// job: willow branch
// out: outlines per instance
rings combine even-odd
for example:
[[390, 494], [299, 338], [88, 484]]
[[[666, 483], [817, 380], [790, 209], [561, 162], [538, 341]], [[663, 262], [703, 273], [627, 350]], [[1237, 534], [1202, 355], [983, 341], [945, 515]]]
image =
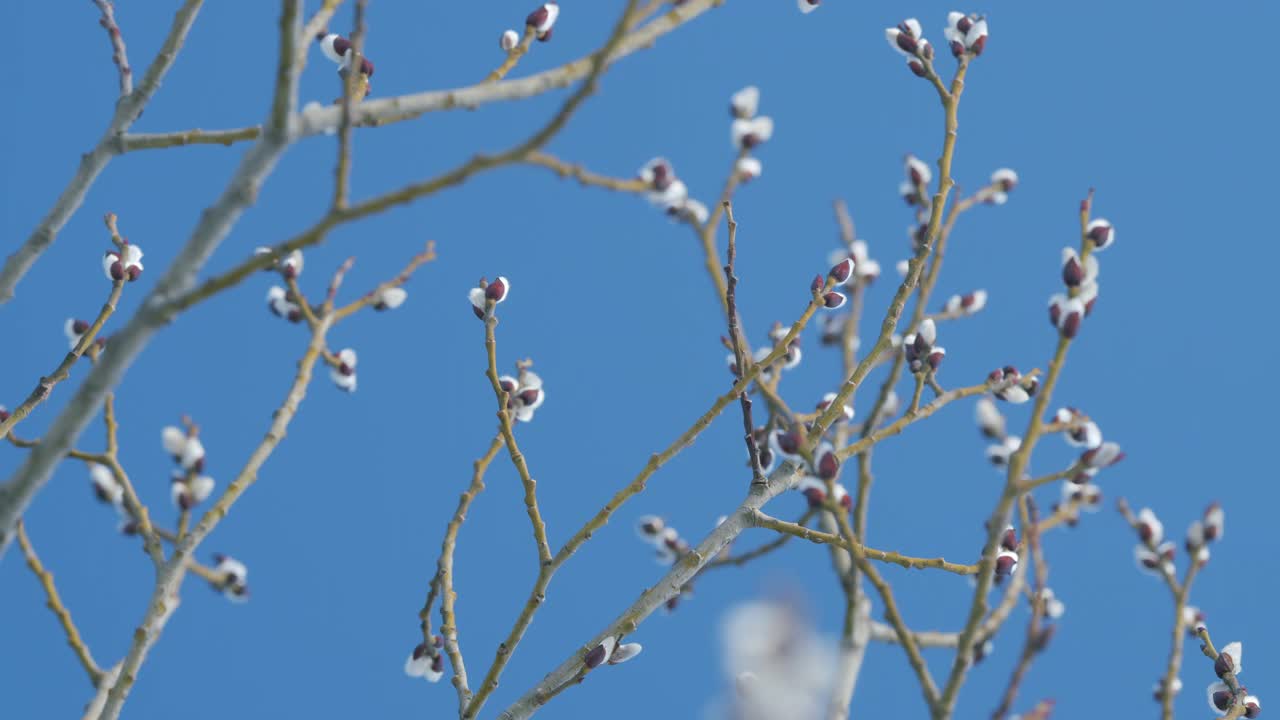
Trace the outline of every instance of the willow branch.
[[[171, 299], [185, 293], [194, 285], [195, 277], [250, 203], [289, 142], [288, 114], [296, 103], [298, 77], [294, 63], [300, 18], [300, 0], [285, 0], [281, 21], [281, 45], [272, 115], [265, 136], [246, 154], [221, 197], [203, 213], [189, 240], [125, 327], [113, 336], [111, 346], [102, 356], [26, 461], [0, 488], [0, 554], [7, 546], [16, 520], [25, 510], [36, 493], [47, 483], [58, 461], [65, 455], [101, 405], [107, 393], [118, 384], [128, 367], [157, 331], [172, 318], [166, 307]], [[179, 13], [179, 20], [188, 12], [193, 17], [201, 2], [189, 0]], [[153, 72], [149, 70], [143, 84], [131, 98], [142, 92]], [[5, 297], [5, 284], [0, 271], [0, 298]]]
[[261, 131], [258, 126], [223, 130], [203, 130], [198, 128], [166, 133], [126, 133], [119, 138], [120, 151], [124, 153], [140, 150], [170, 148], [168, 147], [204, 144], [216, 144], [226, 146], [239, 142], [257, 139]]
[[[728, 333], [735, 359], [734, 374], [740, 378], [746, 365], [747, 355], [744, 350], [738, 318], [736, 300], [736, 289], [738, 281], [735, 272], [737, 223], [734, 218], [731, 203], [726, 200], [723, 207], [726, 216], [728, 228], [728, 261], [723, 270], [727, 282], [725, 295]], [[764, 477], [754, 431], [755, 426], [752, 416], [752, 401], [745, 391], [739, 397], [745, 433], [744, 440], [748, 455], [748, 463], [751, 469], [753, 483], [764, 483]]]
[[992, 720], [1002, 720], [1011, 711], [1022, 682], [1036, 657], [1045, 650], [1052, 632], [1052, 627], [1044, 628], [1045, 609], [1044, 591], [1047, 586], [1048, 568], [1044, 558], [1039, 531], [1039, 517], [1029, 495], [1022, 495], [1020, 506], [1026, 542], [1030, 549], [1035, 570], [1035, 581], [1031, 597], [1031, 613], [1022, 649], [999, 705], [992, 715]]
[[[949, 717], [953, 711], [955, 700], [972, 658], [973, 642], [986, 608], [986, 596], [994, 576], [995, 549], [1015, 499], [1019, 496], [1023, 478], [1030, 456], [1036, 445], [1045, 426], [1043, 419], [1064, 364], [1072, 339], [1060, 336], [1044, 382], [1037, 395], [1031, 411], [1031, 418], [1020, 447], [1010, 458], [1006, 483], [994, 509], [987, 521], [987, 532], [978, 579], [965, 626], [960, 634], [959, 645], [946, 686], [940, 699], [935, 719]], [[1092, 193], [1081, 203], [1080, 220], [1083, 253], [1086, 258], [1090, 248], [1087, 235]]]
[[494, 83], [506, 77], [509, 73], [528, 52], [536, 36], [536, 29], [531, 25], [526, 25], [521, 39], [517, 45], [509, 51], [502, 64], [487, 75], [482, 82], [485, 84]]
[[234, 504], [257, 479], [260, 469], [286, 435], [287, 428], [297, 413], [313, 375], [314, 367], [324, 353], [327, 332], [332, 321], [331, 315], [317, 329], [298, 364], [298, 370], [282, 404], [272, 413], [273, 420], [265, 436], [252, 453], [244, 466], [219, 498], [188, 533], [180, 537], [169, 558], [159, 572], [147, 612], [133, 636], [133, 642], [121, 666], [119, 678], [108, 695], [100, 720], [116, 720], [149, 651], [158, 640], [164, 623], [168, 618], [191, 559], [200, 544], [226, 516]]
[[[186, 0], [178, 10], [162, 46], [138, 85], [120, 98], [105, 131], [93, 149], [81, 158], [80, 166], [53, 206], [22, 245], [8, 257], [0, 271], [0, 304], [12, 298], [17, 285], [44, 251], [52, 244], [58, 233], [82, 203], [89, 189], [112, 157], [119, 153], [118, 139], [138, 118], [176, 59], [204, 0]], [[0, 527], [0, 533], [6, 533], [13, 526], [8, 523]]]
[[120, 94], [122, 98], [130, 95], [133, 91], [133, 83], [132, 70], [129, 64], [126, 47], [123, 36], [114, 16], [114, 6], [109, 0], [92, 0], [102, 13], [99, 23], [107, 32], [113, 52], [113, 62], [118, 69]]
[[350, 179], [352, 147], [352, 106], [354, 102], [359, 102], [368, 91], [368, 79], [361, 71], [366, 30], [365, 19], [367, 0], [357, 0], [354, 17], [354, 30], [351, 36], [351, 55], [343, 81], [343, 93], [340, 103], [341, 112], [338, 130], [338, 156], [335, 174], [336, 178], [332, 206], [336, 208], [345, 207], [348, 202]]
[[[899, 434], [914, 422], [929, 417], [938, 410], [954, 401], [1005, 388], [1012, 384], [1009, 380], [994, 384], [986, 383], [954, 389], [944, 393], [929, 403], [921, 406], [915, 411], [906, 413], [893, 422], [869, 433], [855, 442], [837, 451], [837, 456], [843, 460], [863, 452], [877, 444], [880, 440]], [[1037, 371], [1032, 371], [1022, 377], [1034, 376]]]
[[584, 187], [596, 187], [621, 192], [641, 194], [649, 190], [648, 185], [641, 180], [633, 178], [621, 178], [598, 174], [588, 170], [580, 164], [571, 163], [543, 151], [529, 153], [524, 159], [524, 163], [549, 169], [562, 178], [572, 178]]
[[[1245, 710], [1244, 699], [1247, 693], [1244, 687], [1239, 683], [1234, 670], [1229, 670], [1221, 676], [1222, 682], [1227, 685], [1235, 698], [1235, 702], [1223, 719], [1228, 720], [1243, 717]], [[1206, 627], [1200, 625], [1195, 633], [1201, 641], [1201, 650], [1204, 655], [1216, 664], [1219, 654], [1213, 643]]]
[[383, 292], [388, 289], [403, 286], [420, 266], [436, 259], [435, 245], [434, 241], [428, 241], [423, 251], [413, 256], [403, 270], [395, 277], [388, 281], [383, 283], [366, 295], [346, 305], [334, 310], [335, 323], [362, 309], [376, 305], [379, 301]]
[[843, 407], [870, 371], [879, 355], [891, 346], [891, 339], [908, 299], [920, 281], [923, 265], [939, 235], [942, 225], [943, 211], [953, 185], [952, 170], [958, 123], [958, 107], [967, 68], [967, 60], [961, 59], [950, 92], [943, 99], [945, 114], [945, 127], [943, 149], [938, 161], [939, 171], [938, 188], [933, 199], [932, 210], [925, 241], [908, 263], [908, 272], [898, 289], [882, 322], [879, 336], [869, 352], [849, 376], [830, 405], [819, 417], [809, 435], [809, 443], [813, 444], [841, 413]]
[[[706, 566], [707, 570], [728, 566], [740, 567], [754, 560], [776, 551], [798, 535], [792, 533], [782, 532], [774, 539], [755, 548], [736, 555], [724, 555], [711, 562]], [[814, 511], [810, 509], [805, 512], [794, 524], [803, 527], [808, 520], [814, 515]]]
[[977, 565], [968, 565], [949, 562], [940, 557], [926, 558], [908, 556], [897, 552], [880, 550], [868, 547], [856, 541], [852, 542], [843, 536], [812, 529], [799, 524], [781, 520], [763, 513], [758, 513], [753, 519], [755, 525], [804, 539], [813, 543], [833, 545], [864, 556], [868, 559], [896, 565], [909, 569], [938, 569], [960, 575], [973, 575], [977, 570]]
[[[509, 658], [511, 651], [523, 636], [533, 616], [545, 598], [545, 592], [555, 571], [569, 559], [629, 499], [642, 491], [651, 476], [697, 437], [702, 431], [757, 378], [760, 370], [778, 359], [807, 323], [820, 305], [820, 295], [815, 293], [801, 316], [764, 360], [751, 366], [740, 380], [726, 393], [718, 397], [709, 410], [705, 413], [675, 441], [660, 453], [651, 456], [647, 464], [629, 484], [615, 493], [606, 505], [567, 541], [556, 554], [551, 564], [541, 568], [525, 607], [505, 642], [499, 647], [494, 666], [499, 673]], [[472, 709], [478, 710], [477, 702], [496, 686], [497, 673], [491, 668], [492, 683], [487, 677], [465, 717], [473, 717]]]
[[[1160, 698], [1164, 720], [1172, 720], [1174, 713], [1174, 700], [1176, 693], [1170, 691], [1177, 676], [1182, 660], [1184, 641], [1187, 631], [1184, 613], [1189, 597], [1191, 588], [1201, 566], [1192, 553], [1189, 565], [1180, 583], [1172, 572], [1161, 572], [1172, 597], [1174, 614], [1172, 631], [1171, 648], [1165, 670]], [[1117, 499], [1117, 508], [1126, 521], [1135, 531], [1139, 531], [1140, 521], [1132, 512], [1126, 499], [1121, 497]], [[1149, 537], [1145, 542], [1147, 548], [1153, 552], [1157, 552], [1155, 538]]]
[[20, 522], [17, 528], [17, 537], [28, 566], [38, 579], [46, 595], [46, 606], [55, 614], [69, 644], [92, 683], [96, 688], [103, 677], [103, 671], [94, 660], [90, 651], [80, 634], [68, 610], [62, 601], [54, 583], [54, 576], [42, 564], [26, 532], [24, 524]]
[[848, 544], [854, 562], [859, 570], [872, 585], [881, 599], [886, 619], [894, 629], [920, 685], [927, 706], [932, 710], [936, 707], [938, 689], [917, 644], [898, 607], [890, 586], [880, 575], [878, 570], [868, 562], [868, 556], [858, 542], [848, 517], [839, 506], [833, 506], [830, 511], [837, 523], [841, 535]]
[[[363, 102], [354, 112], [353, 121], [356, 125], [381, 125], [408, 120], [429, 112], [464, 108], [471, 109], [488, 103], [523, 99], [568, 86], [590, 75], [595, 61], [595, 53], [555, 68], [515, 80], [479, 84], [462, 88], [423, 92]], [[652, 47], [657, 39], [721, 4], [725, 0], [690, 0], [623, 36], [604, 58], [606, 66], [639, 50]], [[304, 137], [336, 129], [340, 120], [340, 108], [322, 108], [305, 114], [299, 130]]]
[[470, 485], [460, 496], [457, 508], [447, 527], [439, 559], [436, 577], [431, 584], [427, 599], [419, 616], [422, 622], [424, 642], [429, 648], [433, 646], [430, 621], [430, 609], [434, 598], [438, 593], [441, 598], [441, 632], [446, 650], [454, 669], [453, 683], [458, 693], [460, 714], [470, 701], [472, 694], [468, 686], [466, 670], [458, 640], [456, 610], [456, 593], [453, 588], [453, 557], [456, 547], [458, 535], [473, 499], [485, 488], [484, 477], [488, 467], [506, 442], [500, 433], [491, 442], [486, 452], [475, 461]]
[[41, 377], [36, 386], [24, 401], [11, 412], [8, 418], [0, 422], [0, 438], [4, 437], [36, 407], [47, 399], [55, 386], [60, 382], [68, 378], [72, 367], [93, 345], [98, 334], [109, 317], [114, 313], [123, 289], [124, 281], [118, 280], [113, 282], [108, 298], [92, 324], [82, 335], [78, 343], [68, 353], [50, 375]]
[[540, 569], [548, 567], [552, 559], [545, 523], [541, 515], [536, 498], [536, 482], [529, 471], [526, 459], [517, 444], [514, 435], [513, 416], [508, 407], [509, 398], [507, 391], [503, 389], [497, 367], [495, 329], [498, 321], [493, 312], [493, 303], [491, 300], [484, 319], [486, 353], [488, 358], [487, 373], [496, 397], [501, 434], [524, 488], [524, 500], [533, 531]]
[[753, 484], [745, 500], [715, 529], [630, 606], [585, 644], [576, 648], [560, 665], [498, 715], [499, 720], [522, 720], [531, 716], [555, 694], [562, 691], [579, 676], [584, 678], [591, 672], [582, 664], [585, 653], [609, 636], [620, 637], [631, 633], [648, 617], [681, 591], [692, 579], [747, 527], [751, 526], [754, 512], [796, 482], [800, 468], [791, 462], [784, 462], [770, 474], [763, 485]]

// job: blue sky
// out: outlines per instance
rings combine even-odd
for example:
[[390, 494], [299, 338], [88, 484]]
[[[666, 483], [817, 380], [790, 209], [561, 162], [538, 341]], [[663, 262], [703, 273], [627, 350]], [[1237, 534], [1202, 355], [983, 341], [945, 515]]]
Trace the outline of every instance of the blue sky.
[[[1044, 367], [1054, 342], [1043, 304], [1057, 286], [1059, 248], [1076, 240], [1076, 203], [1094, 185], [1097, 212], [1115, 222], [1119, 243], [1103, 256], [1102, 297], [1074, 348], [1055, 403], [1082, 406], [1130, 456], [1103, 478], [1108, 510], [1046, 538], [1051, 585], [1068, 606], [1053, 645], [1028, 676], [1019, 708], [1053, 696], [1061, 717], [1154, 715], [1150, 689], [1167, 657], [1172, 606], [1163, 585], [1133, 570], [1131, 532], [1110, 506], [1116, 495], [1156, 509], [1176, 536], [1214, 498], [1226, 505], [1229, 529], [1193, 592], [1217, 641], [1245, 640], [1252, 691], [1280, 671], [1271, 572], [1273, 385], [1256, 376], [1273, 343], [1256, 309], [1270, 307], [1275, 232], [1258, 213], [1270, 200], [1275, 99], [1256, 91], [1268, 48], [1220, 28], [1280, 22], [1274, 4], [1225, 2], [1195, 12], [1153, 13], [1138, 3], [995, 3], [962, 9], [989, 13], [992, 35], [964, 93], [955, 172], [960, 188], [977, 188], [997, 166], [1016, 167], [1023, 180], [1007, 205], [966, 214], [954, 235], [938, 294], [987, 288], [992, 301], [979, 317], [942, 327], [945, 386], [971, 385], [1001, 363]], [[332, 343], [361, 350], [360, 392], [348, 397], [320, 378], [261, 478], [202, 550], [232, 553], [250, 566], [253, 601], [233, 606], [192, 579], [182, 607], [144, 668], [125, 717], [398, 717], [454, 713], [454, 692], [401, 674], [445, 524], [495, 426], [481, 330], [462, 298], [480, 275], [507, 274], [514, 283], [498, 332], [501, 364], [532, 356], [550, 397], [533, 423], [518, 430], [556, 547], [725, 388], [721, 317], [692, 237], [637, 198], [577, 187], [537, 168], [507, 168], [474, 179], [461, 188], [338, 230], [308, 257], [304, 285], [317, 294], [329, 269], [356, 254], [349, 294], [388, 278], [429, 238], [441, 255], [409, 284], [410, 301], [395, 313], [359, 317], [334, 331]], [[906, 254], [909, 214], [895, 193], [904, 152], [936, 158], [943, 130], [935, 95], [884, 43], [881, 30], [912, 13], [937, 40], [950, 4], [829, 2], [803, 17], [789, 0], [735, 0], [617, 65], [549, 151], [603, 173], [626, 176], [657, 153], [670, 157], [696, 197], [712, 200], [732, 159], [725, 108], [731, 91], [756, 83], [778, 131], [760, 152], [765, 176], [739, 192], [741, 307], [753, 340], [799, 312], [837, 237], [830, 201], [843, 197], [887, 274], [868, 296], [876, 319], [892, 293], [892, 263]], [[305, 344], [304, 333], [264, 312], [265, 275], [187, 313], [149, 347], [119, 388], [122, 458], [159, 521], [173, 523], [159, 429], [187, 412], [202, 425], [211, 474], [225, 484], [266, 429]], [[120, 313], [130, 314], [228, 179], [245, 146], [141, 152], [115, 159], [0, 317], [5, 346], [0, 398], [12, 407], [61, 358], [63, 319], [95, 313], [107, 291], [97, 260], [108, 244], [100, 216], [116, 211], [122, 231], [146, 250], [147, 273], [125, 293]], [[117, 89], [108, 46], [91, 4], [18, 3], [10, 12], [12, 58], [44, 58], [11, 74], [0, 219], [9, 249], [28, 235], [106, 125]], [[489, 708], [503, 708], [661, 575], [630, 529], [635, 516], [658, 512], [696, 538], [744, 493], [739, 418], [730, 412], [668, 466], [562, 572]], [[841, 598], [822, 548], [797, 544], [740, 571], [717, 571], [675, 615], [650, 619], [635, 635], [645, 654], [562, 695], [542, 716], [695, 717], [723, 690], [716, 631], [725, 608], [746, 599], [800, 594], [821, 629], [837, 631]], [[986, 466], [966, 403], [876, 450], [870, 545], [967, 561], [1003, 481]], [[149, 562], [91, 496], [84, 467], [65, 462], [27, 516], [32, 537], [99, 661], [109, 665], [125, 651], [151, 589]], [[234, 127], [265, 116], [274, 66], [277, 3], [209, 3], [137, 131]], [[370, 4], [368, 54], [377, 64], [376, 97], [474, 83], [501, 60], [495, 38], [532, 9], [525, 1]], [[516, 473], [497, 461], [463, 531], [457, 555], [460, 636], [473, 676], [485, 667], [526, 595], [536, 569]], [[354, 197], [360, 198], [436, 173], [478, 151], [503, 149], [553, 113], [564, 92], [355, 133]], [[71, 717], [90, 692], [31, 576], [12, 552], [0, 566], [5, 714], [15, 717]], [[336, 142], [320, 136], [293, 147], [209, 267], [213, 272], [310, 225], [328, 203]], [[971, 593], [963, 579], [886, 567], [910, 626], [949, 630], [960, 625]], [[900, 649], [878, 645], [870, 650], [853, 713], [923, 715], [918, 690]], [[566, 1], [553, 42], [537, 45], [515, 75], [556, 66], [598, 45], [623, 3]], [[996, 706], [1022, 638], [1022, 607], [961, 694], [958, 717], [979, 717]], [[806, 362], [782, 386], [791, 404], [804, 407], [838, 382], [838, 362], [806, 332]], [[117, 15], [138, 73], [157, 50], [170, 13], [120, 2]], [[1180, 711], [1200, 714], [1212, 668], [1189, 644]], [[332, 68], [315, 50], [302, 84], [303, 100], [329, 101], [340, 91]], [[67, 384], [19, 430], [37, 436], [72, 392]], [[1042, 445], [1033, 467], [1058, 469], [1073, 456], [1056, 438]], [[802, 501], [789, 494], [770, 507], [777, 516], [799, 515]], [[0, 447], [0, 478], [18, 466], [22, 451]], [[102, 428], [95, 422], [79, 446], [99, 449]], [[948, 652], [929, 652], [935, 675], [946, 672]], [[1026, 423], [1027, 406], [1010, 411], [1015, 427]], [[348, 29], [349, 7], [332, 26]]]

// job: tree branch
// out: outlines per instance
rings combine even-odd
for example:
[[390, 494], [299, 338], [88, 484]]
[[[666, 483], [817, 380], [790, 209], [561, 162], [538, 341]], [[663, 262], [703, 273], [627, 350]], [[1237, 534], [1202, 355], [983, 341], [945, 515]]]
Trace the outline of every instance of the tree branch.
[[46, 605], [55, 615], [66, 636], [68, 645], [72, 648], [92, 684], [97, 688], [104, 674], [93, 658], [89, 649], [80, 634], [68, 610], [62, 601], [54, 583], [53, 574], [43, 566], [26, 532], [24, 524], [20, 522], [17, 528], [17, 538], [28, 565], [39, 581], [46, 595]]
[[124, 38], [115, 19], [113, 4], [108, 0], [92, 0], [102, 13], [99, 23], [107, 32], [113, 51], [113, 62], [117, 66], [119, 78], [120, 96], [124, 98], [133, 92], [133, 85], [132, 70], [129, 64]]
[[[190, 289], [197, 274], [249, 204], [255, 200], [257, 189], [274, 167], [289, 140], [286, 124], [288, 112], [296, 102], [298, 76], [294, 64], [300, 19], [300, 0], [285, 0], [281, 23], [280, 67], [270, 130], [246, 155], [219, 200], [203, 214], [193, 234], [128, 324], [112, 338], [112, 343], [26, 461], [0, 489], [0, 556], [8, 546], [14, 525], [39, 490], [48, 482], [55, 466], [79, 436], [108, 393], [119, 382], [128, 366], [170, 316], [164, 311], [167, 300]], [[187, 0], [177, 19], [188, 18], [180, 37], [167, 45], [178, 45], [200, 4], [199, 0]], [[145, 92], [158, 62], [149, 71], [133, 97]], [[5, 282], [0, 271], [0, 300], [4, 297]]]
[[[177, 13], [159, 52], [146, 71], [140, 84], [130, 92], [122, 95], [103, 135], [94, 148], [82, 158], [79, 168], [54, 205], [23, 244], [7, 258], [0, 272], [0, 304], [12, 299], [17, 284], [54, 240], [57, 234], [80, 206], [89, 188], [111, 159], [120, 152], [119, 139], [138, 118], [174, 62], [204, 0], [186, 0]], [[6, 535], [13, 525], [5, 522], [0, 528], [0, 535]]]

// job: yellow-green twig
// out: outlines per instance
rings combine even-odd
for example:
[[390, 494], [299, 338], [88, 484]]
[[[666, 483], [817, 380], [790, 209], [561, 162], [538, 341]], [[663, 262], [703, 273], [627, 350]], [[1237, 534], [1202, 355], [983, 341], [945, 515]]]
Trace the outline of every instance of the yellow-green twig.
[[55, 615], [66, 636], [68, 644], [72, 649], [89, 677], [91, 683], [96, 687], [102, 678], [103, 673], [80, 634], [68, 610], [62, 600], [55, 586], [53, 574], [43, 566], [27, 534], [24, 521], [19, 521], [17, 528], [17, 539], [24, 555], [28, 566], [36, 576], [45, 592], [47, 606]]

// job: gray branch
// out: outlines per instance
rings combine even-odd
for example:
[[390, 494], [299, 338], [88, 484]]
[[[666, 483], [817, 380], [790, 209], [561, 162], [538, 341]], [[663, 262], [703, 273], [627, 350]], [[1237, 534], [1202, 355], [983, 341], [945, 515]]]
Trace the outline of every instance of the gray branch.
[[[37, 492], [48, 482], [56, 466], [100, 408], [107, 393], [118, 384], [133, 360], [140, 354], [157, 330], [170, 319], [165, 307], [168, 300], [194, 287], [197, 275], [247, 207], [255, 200], [259, 189], [294, 136], [289, 127], [297, 96], [298, 68], [296, 47], [299, 40], [300, 21], [295, 5], [301, 0], [287, 0], [284, 20], [293, 31], [282, 33], [281, 68], [267, 131], [246, 154], [220, 198], [203, 213], [189, 240], [125, 327], [113, 336], [109, 345], [68, 404], [13, 476], [0, 487], [0, 559], [13, 538], [16, 524]], [[199, 5], [199, 1], [189, 0], [188, 5]]]
[[589, 672], [584, 664], [584, 657], [606, 637], [621, 637], [635, 631], [639, 624], [673, 597], [746, 528], [754, 526], [759, 510], [770, 500], [793, 485], [798, 479], [800, 468], [789, 460], [772, 472], [764, 484], [752, 484], [751, 490], [740, 506], [692, 551], [678, 562], [652, 587], [643, 592], [638, 600], [628, 608], [587, 644], [579, 648], [538, 684], [526, 692], [498, 716], [500, 720], [523, 720], [532, 716], [548, 699], [567, 684], [578, 680], [579, 676]]
[[[472, 108], [493, 102], [523, 99], [568, 86], [590, 74], [594, 61], [593, 56], [586, 56], [564, 66], [534, 74], [525, 78], [495, 83], [484, 83], [460, 89], [431, 91], [381, 99], [367, 100], [352, 108], [352, 122], [356, 125], [376, 125], [408, 119], [428, 112], [458, 108]], [[606, 58], [606, 65], [641, 49], [647, 48], [660, 37], [721, 4], [725, 0], [691, 0], [625, 36]], [[308, 114], [298, 131], [303, 137], [336, 130], [340, 127], [342, 111], [341, 106], [331, 106]]]
[[[870, 602], [865, 594], [860, 594], [855, 606], [853, 631], [850, 637], [842, 638], [834, 680], [827, 715], [831, 720], [846, 720], [849, 716], [851, 702], [869, 642], [873, 638], [874, 627], [870, 618]], [[896, 638], [896, 632], [888, 626], [882, 626], [892, 635]]]
[[120, 97], [109, 125], [93, 150], [83, 156], [79, 168], [52, 208], [24, 243], [8, 257], [0, 271], [0, 304], [12, 299], [17, 284], [54, 240], [61, 229], [81, 205], [90, 187], [111, 159], [122, 152], [119, 139], [140, 115], [175, 60], [204, 0], [187, 0], [176, 14], [169, 32], [159, 52], [148, 68], [140, 84], [131, 92]]

